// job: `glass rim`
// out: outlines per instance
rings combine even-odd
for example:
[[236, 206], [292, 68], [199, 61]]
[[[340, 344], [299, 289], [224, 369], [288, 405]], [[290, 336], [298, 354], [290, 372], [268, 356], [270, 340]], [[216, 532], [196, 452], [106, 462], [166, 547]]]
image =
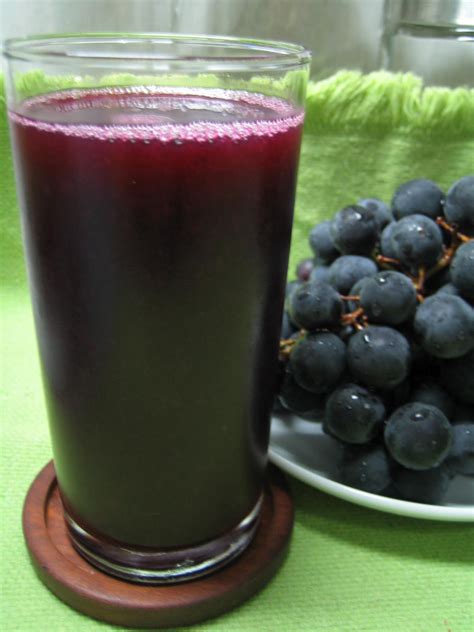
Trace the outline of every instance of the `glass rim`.
[[[27, 61], [71, 65], [78, 62], [102, 65], [118, 64], [122, 67], [135, 67], [139, 65], [165, 65], [175, 69], [224, 71], [249, 70], [275, 70], [303, 66], [310, 63], [312, 53], [304, 47], [296, 44], [272, 40], [226, 36], [144, 32], [140, 33], [106, 32], [88, 32], [84, 33], [41, 34], [4, 40], [2, 54], [7, 60]], [[158, 50], [134, 51], [125, 53], [125, 45], [144, 43], [153, 45], [170, 46], [174, 44], [214, 47], [218, 55], [190, 55], [176, 54], [160, 55]], [[92, 53], [87, 51], [87, 45], [115, 44], [118, 48], [117, 52], [108, 50], [99, 53], [96, 48]], [[237, 50], [244, 54], [229, 56], [224, 53]], [[73, 45], [79, 46], [83, 45], [83, 49], [70, 50]]]

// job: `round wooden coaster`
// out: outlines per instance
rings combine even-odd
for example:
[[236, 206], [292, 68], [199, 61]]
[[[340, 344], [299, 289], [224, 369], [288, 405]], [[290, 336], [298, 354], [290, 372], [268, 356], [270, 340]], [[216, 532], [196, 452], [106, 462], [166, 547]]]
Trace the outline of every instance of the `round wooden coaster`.
[[32, 562], [40, 578], [57, 597], [79, 611], [97, 619], [122, 626], [150, 628], [189, 625], [221, 614], [237, 606], [261, 589], [274, 575], [285, 558], [294, 521], [293, 504], [281, 472], [272, 467], [265, 493], [260, 523], [253, 541], [240, 557], [222, 569], [203, 578], [180, 584], [161, 586], [145, 586], [126, 582], [109, 576], [93, 567], [80, 556], [71, 545], [64, 521], [62, 506], [52, 460], [42, 470], [32, 484], [26, 498], [23, 513], [23, 530]]

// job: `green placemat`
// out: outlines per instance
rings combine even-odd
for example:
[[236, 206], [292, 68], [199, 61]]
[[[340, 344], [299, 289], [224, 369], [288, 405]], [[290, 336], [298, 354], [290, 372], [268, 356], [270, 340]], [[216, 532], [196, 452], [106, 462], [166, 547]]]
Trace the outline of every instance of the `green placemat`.
[[[376, 512], [343, 502], [292, 480], [296, 509], [296, 524], [289, 557], [280, 572], [265, 590], [238, 609], [218, 619], [194, 627], [199, 630], [266, 632], [282, 631], [471, 632], [474, 626], [473, 531], [470, 525], [419, 521]], [[444, 187], [474, 169], [474, 99], [472, 91], [422, 90], [419, 80], [409, 75], [343, 73], [310, 87], [290, 266], [301, 257], [310, 255], [305, 236], [315, 222], [362, 196], [378, 196], [388, 201], [395, 186], [401, 181], [420, 176], [432, 178]], [[29, 300], [25, 280], [5, 116], [0, 102], [0, 353], [1, 486], [0, 535], [2, 604], [0, 608], [0, 630], [33, 630], [57, 632], [120, 629], [85, 618], [57, 600], [36, 578], [27, 558], [21, 531], [21, 509], [26, 490], [39, 469], [51, 456]]]

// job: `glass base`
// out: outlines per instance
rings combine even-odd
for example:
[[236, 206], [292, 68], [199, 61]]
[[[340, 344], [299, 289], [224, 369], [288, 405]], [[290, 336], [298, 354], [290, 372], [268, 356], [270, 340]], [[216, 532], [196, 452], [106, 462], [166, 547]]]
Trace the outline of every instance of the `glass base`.
[[183, 582], [204, 576], [224, 566], [245, 550], [252, 540], [258, 525], [263, 496], [262, 495], [252, 510], [234, 529], [214, 540], [190, 548], [159, 551], [148, 549], [134, 549], [100, 539], [84, 530], [65, 510], [64, 516], [73, 545], [80, 555], [92, 565], [109, 574], [131, 582], [143, 584], [163, 584]]

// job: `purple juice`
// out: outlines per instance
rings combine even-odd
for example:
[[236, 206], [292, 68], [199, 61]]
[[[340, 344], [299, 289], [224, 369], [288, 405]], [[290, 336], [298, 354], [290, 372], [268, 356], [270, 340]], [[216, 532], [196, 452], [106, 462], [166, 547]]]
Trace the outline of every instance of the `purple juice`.
[[254, 508], [262, 492], [292, 218], [303, 113], [280, 99], [226, 91], [135, 88], [61, 92], [26, 101], [11, 117], [23, 214], [23, 226], [33, 303], [57, 475], [64, 503], [78, 524], [97, 536], [133, 546], [167, 549], [207, 542], [233, 528]]

